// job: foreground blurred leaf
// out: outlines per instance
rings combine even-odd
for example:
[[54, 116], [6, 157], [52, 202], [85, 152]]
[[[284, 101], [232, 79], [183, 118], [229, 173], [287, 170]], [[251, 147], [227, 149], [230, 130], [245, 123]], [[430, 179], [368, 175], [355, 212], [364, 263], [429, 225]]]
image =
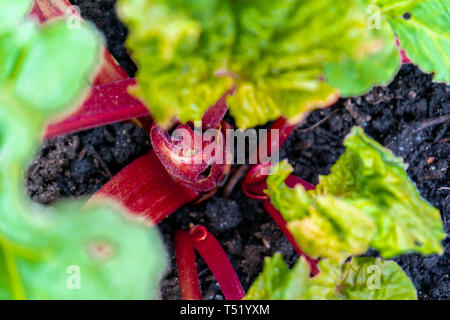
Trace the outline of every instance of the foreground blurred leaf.
[[[48, 218], [34, 221], [28, 217], [10, 237], [1, 240], [0, 245], [1, 252], [0, 265], [3, 274], [9, 276], [0, 281], [0, 298], [5, 299], [17, 298], [36, 299], [132, 299], [155, 298], [165, 259], [163, 249], [156, 230], [149, 230], [132, 221], [125, 223], [126, 217], [122, 216], [119, 210], [103, 205], [83, 208], [67, 205], [61, 205]], [[29, 242], [14, 239], [18, 232], [27, 233]], [[10, 258], [9, 265], [2, 266], [1, 259]]]
[[[0, 299], [134, 299], [155, 298], [159, 280], [165, 268], [166, 261], [161, 242], [156, 231], [120, 213], [119, 209], [103, 203], [82, 207], [68, 203], [49, 208], [44, 208], [30, 202], [24, 191], [23, 182], [23, 172], [39, 143], [39, 135], [47, 118], [64, 108], [78, 96], [87, 84], [86, 80], [98, 59], [98, 41], [96, 34], [85, 25], [77, 29], [68, 29], [64, 23], [47, 25], [41, 28], [17, 14], [17, 2], [1, 0], [2, 16], [8, 17], [8, 26], [0, 25], [0, 117]], [[23, 15], [27, 10], [19, 10]]]

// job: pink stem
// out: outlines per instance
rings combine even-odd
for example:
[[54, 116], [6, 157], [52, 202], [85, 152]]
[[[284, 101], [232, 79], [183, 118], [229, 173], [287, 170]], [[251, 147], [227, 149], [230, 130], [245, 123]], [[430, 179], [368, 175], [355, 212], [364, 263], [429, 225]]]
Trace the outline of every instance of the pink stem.
[[226, 103], [226, 98], [229, 93], [230, 92], [226, 92], [214, 105], [209, 107], [202, 117], [202, 124], [203, 130], [213, 129], [217, 128], [223, 119], [228, 109], [228, 105]]
[[[294, 237], [287, 227], [287, 223], [278, 210], [272, 205], [268, 196], [264, 191], [267, 189], [267, 184], [266, 180], [270, 170], [271, 164], [269, 163], [255, 165], [247, 174], [243, 181], [242, 188], [243, 192], [249, 197], [255, 199], [262, 200], [264, 209], [266, 210], [278, 226], [299, 255], [305, 257], [309, 264], [311, 271], [314, 275], [318, 273], [317, 262], [318, 261], [311, 258], [304, 253], [298, 245]], [[315, 186], [291, 174], [285, 181], [286, 185], [291, 188], [300, 183], [306, 190], [311, 190], [315, 189]]]
[[175, 251], [178, 275], [179, 279], [181, 292], [183, 300], [202, 300], [201, 292], [197, 270], [195, 253], [192, 244], [190, 234], [188, 231], [180, 230], [175, 233], [174, 242]]
[[194, 249], [199, 253], [206, 263], [215, 277], [224, 295], [227, 300], [240, 300], [246, 295], [235, 272], [226, 254], [218, 241], [204, 226], [198, 225], [192, 227], [189, 232]]
[[411, 63], [411, 61], [407, 56], [405, 50], [402, 49], [398, 38], [396, 38], [396, 44], [398, 47], [400, 51], [402, 62], [402, 64], [407, 64]]
[[[278, 152], [281, 147], [295, 128], [297, 124], [291, 124], [288, 119], [283, 117], [279, 117], [272, 125], [266, 136], [262, 140], [259, 144], [258, 150], [258, 155], [256, 155], [259, 163], [264, 163], [268, 159], [260, 159], [259, 156], [262, 153], [259, 150], [260, 148], [265, 147], [267, 151], [267, 155], [269, 158], [272, 154], [272, 151]], [[272, 130], [278, 130], [278, 138], [276, 141], [272, 135]], [[253, 160], [255, 155], [253, 155]]]
[[75, 132], [107, 124], [144, 116], [149, 114], [148, 109], [137, 99], [130, 95], [127, 91], [128, 87], [136, 85], [136, 79], [126, 79], [107, 84], [100, 85], [92, 87], [90, 95], [78, 109], [73, 113], [65, 118], [61, 121], [50, 124], [47, 128], [45, 134], [45, 138], [50, 138], [56, 136]]
[[263, 207], [269, 214], [276, 223], [280, 229], [299, 255], [304, 257], [307, 261], [310, 267], [312, 275], [315, 275], [319, 273], [319, 270], [317, 264], [318, 260], [313, 259], [304, 253], [298, 245], [294, 237], [287, 227], [286, 220], [282, 216], [278, 210], [271, 204], [270, 200], [263, 200]]
[[133, 161], [126, 167], [112, 178], [98, 191], [94, 195], [90, 201], [94, 201], [97, 199], [110, 199], [121, 205], [134, 214], [144, 216], [153, 224], [157, 224], [174, 211], [184, 204], [193, 201], [199, 194], [175, 181], [170, 176], [164, 168], [153, 150]]

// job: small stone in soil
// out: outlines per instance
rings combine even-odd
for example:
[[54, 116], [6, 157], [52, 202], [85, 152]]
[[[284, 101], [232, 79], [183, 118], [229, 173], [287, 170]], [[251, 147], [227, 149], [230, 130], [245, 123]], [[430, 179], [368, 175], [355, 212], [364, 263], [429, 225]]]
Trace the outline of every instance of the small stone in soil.
[[229, 230], [236, 227], [240, 224], [242, 220], [242, 216], [238, 206], [236, 202], [225, 198], [212, 198], [208, 203], [206, 207], [205, 214], [211, 224], [210, 226], [213, 231], [222, 232]]

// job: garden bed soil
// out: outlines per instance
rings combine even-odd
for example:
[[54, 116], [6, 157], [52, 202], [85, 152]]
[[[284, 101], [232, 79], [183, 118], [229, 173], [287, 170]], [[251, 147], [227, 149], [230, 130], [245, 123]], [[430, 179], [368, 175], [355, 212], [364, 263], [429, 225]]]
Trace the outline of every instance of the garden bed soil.
[[[328, 174], [330, 167], [344, 151], [342, 141], [354, 125], [361, 126], [365, 132], [403, 158], [408, 165], [408, 175], [417, 185], [423, 197], [440, 210], [447, 235], [450, 231], [449, 190], [448, 164], [450, 160], [449, 143], [450, 106], [448, 85], [432, 83], [431, 76], [423, 73], [415, 66], [405, 64], [389, 87], [378, 87], [362, 97], [341, 100], [330, 108], [313, 112], [304, 123], [298, 126], [282, 148], [280, 158], [287, 158], [294, 168], [296, 175], [312, 183], [317, 183], [319, 174]], [[148, 151], [150, 144], [144, 131], [128, 123], [119, 123], [44, 141], [37, 156], [30, 166], [26, 183], [28, 193], [32, 199], [43, 204], [50, 204], [59, 198], [88, 196], [96, 191], [116, 173], [134, 159]], [[166, 244], [170, 258], [170, 266], [161, 286], [161, 298], [166, 299], [181, 299], [180, 295], [172, 240], [173, 232], [179, 228], [185, 228], [198, 223], [204, 224], [213, 232], [223, 246], [246, 291], [262, 269], [265, 257], [280, 251], [290, 266], [298, 259], [296, 253], [258, 201], [247, 198], [237, 185], [228, 197], [223, 197], [223, 188], [211, 199], [197, 205], [185, 205], [160, 224], [159, 228]], [[450, 239], [444, 240], [445, 253], [441, 256], [433, 255], [425, 257], [415, 254], [403, 255], [395, 259], [411, 278], [421, 299], [450, 299]], [[114, 9], [115, 0], [89, 1], [72, 0], [73, 4], [80, 6], [82, 16], [94, 22], [105, 35], [108, 48], [129, 74], [133, 77], [136, 68], [123, 46], [127, 31], [117, 18]], [[224, 299], [219, 286], [203, 261], [198, 258], [198, 269], [204, 299]], [[369, 251], [369, 255], [377, 255], [375, 251]]]

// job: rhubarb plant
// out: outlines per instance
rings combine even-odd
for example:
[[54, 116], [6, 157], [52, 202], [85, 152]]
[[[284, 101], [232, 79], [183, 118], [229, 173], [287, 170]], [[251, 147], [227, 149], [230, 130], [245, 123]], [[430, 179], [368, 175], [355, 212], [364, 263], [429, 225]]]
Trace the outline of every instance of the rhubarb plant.
[[67, 109], [81, 94], [86, 87], [94, 67], [99, 61], [100, 36], [87, 24], [75, 29], [69, 29], [64, 21], [50, 23], [40, 27], [34, 21], [24, 18], [31, 6], [30, 0], [0, 1], [0, 235], [0, 299], [139, 299], [156, 297], [158, 283], [166, 266], [166, 258], [157, 232], [119, 208], [107, 203], [96, 203], [86, 204], [68, 202], [45, 208], [31, 203], [25, 193], [23, 185], [23, 172], [37, 148], [42, 128], [47, 120]]
[[[157, 223], [184, 203], [202, 200], [213, 194], [229, 169], [229, 165], [218, 164], [203, 155], [206, 149], [227, 150], [222, 134], [229, 125], [222, 120], [229, 106], [238, 126], [245, 129], [278, 118], [274, 126], [281, 130], [279, 142], [269, 136], [264, 143], [281, 145], [300, 119], [313, 109], [330, 105], [340, 96], [360, 95], [375, 85], [388, 83], [399, 69], [400, 57], [396, 43], [398, 39], [410, 58], [428, 72], [435, 72], [435, 80], [448, 81], [447, 56], [440, 53], [448, 47], [448, 22], [446, 1], [409, 1], [405, 2], [348, 0], [339, 2], [328, 0], [237, 1], [233, 0], [120, 0], [118, 10], [130, 31], [128, 46], [139, 67], [137, 79], [130, 79], [104, 48], [98, 75], [90, 78], [99, 46], [88, 25], [83, 23], [81, 29], [69, 30], [60, 23], [52, 23], [41, 28], [21, 17], [28, 11], [28, 0], [0, 2], [0, 102], [2, 179], [0, 245], [0, 269], [0, 298], [132, 298], [155, 297], [155, 289], [165, 263], [160, 241], [155, 231], [142, 226], [141, 218], [148, 224]], [[291, 272], [278, 255], [268, 260], [266, 268], [247, 294], [247, 298], [415, 298], [414, 287], [396, 263], [370, 258], [348, 258], [375, 247], [386, 259], [405, 252], [441, 253], [443, 233], [438, 211], [423, 200], [404, 172], [405, 164], [356, 129], [346, 141], [347, 151], [317, 188], [289, 174], [292, 170], [283, 162], [278, 173], [249, 187], [247, 193], [259, 198], [302, 258]], [[44, 122], [81, 96], [81, 90], [89, 83], [93, 85], [77, 111], [62, 121], [47, 127], [46, 137], [72, 132], [104, 124], [147, 115], [149, 107], [156, 123], [149, 118], [133, 120], [148, 130], [153, 149], [134, 161], [113, 178], [83, 207], [68, 204], [46, 209], [29, 205], [20, 186], [20, 173], [33, 151]], [[194, 249], [202, 256], [216, 277], [227, 298], [239, 299], [245, 294], [221, 246], [205, 228], [198, 226], [176, 234], [175, 246], [184, 298], [201, 298], [195, 267]], [[32, 13], [41, 22], [62, 15], [69, 2], [65, 0], [36, 0]], [[166, 130], [185, 130], [191, 139], [201, 130], [216, 129], [215, 138], [205, 142], [197, 150]], [[68, 290], [68, 272], [76, 271], [78, 266], [81, 272], [81, 290]], [[382, 290], [368, 291], [365, 286], [372, 269], [379, 272]], [[369, 24], [368, 9], [374, 5], [381, 9], [380, 24], [373, 29]], [[97, 204], [110, 200], [134, 214], [134, 219], [117, 213], [120, 209]], [[436, 23], [429, 17], [438, 8]], [[195, 129], [190, 121], [203, 120]], [[128, 269], [126, 276], [119, 273]]]
[[292, 188], [287, 185], [292, 168], [286, 161], [281, 162], [267, 178], [267, 193], [273, 206], [281, 213], [300, 248], [311, 258], [321, 258], [318, 264], [319, 274], [310, 277], [310, 263], [302, 256], [291, 271], [279, 253], [271, 258], [266, 258], [264, 270], [247, 292], [246, 299], [416, 299], [416, 294], [413, 284], [399, 266], [394, 261], [384, 261], [380, 258], [354, 257], [347, 261], [349, 257], [365, 253], [370, 248], [375, 248], [383, 258], [391, 258], [399, 254], [414, 252], [425, 254], [443, 253], [441, 242], [445, 237], [439, 211], [423, 199], [405, 172], [406, 167], [402, 161], [369, 137], [359, 128], [355, 127], [344, 142], [346, 151], [332, 167], [330, 175], [318, 177], [320, 182], [315, 188], [307, 188], [299, 183]]

